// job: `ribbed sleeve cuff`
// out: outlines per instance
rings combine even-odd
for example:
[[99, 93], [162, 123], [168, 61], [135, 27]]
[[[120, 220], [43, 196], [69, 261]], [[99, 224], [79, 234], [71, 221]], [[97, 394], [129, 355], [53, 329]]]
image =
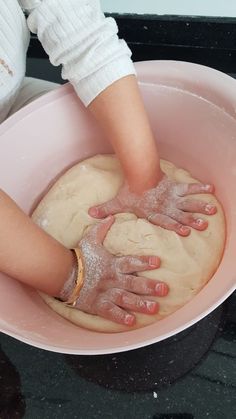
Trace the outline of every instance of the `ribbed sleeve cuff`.
[[106, 65], [87, 77], [77, 82], [76, 78], [71, 81], [76, 92], [84, 104], [86, 107], [103, 91], [112, 84], [125, 76], [132, 75], [136, 74], [134, 66], [131, 60], [127, 57], [121, 57]]
[[[31, 31], [37, 33], [39, 38], [53, 65], [58, 65], [62, 64], [62, 77], [72, 83], [78, 95], [86, 106], [94, 100], [96, 96], [114, 82], [123, 77], [131, 74], [135, 74], [135, 70], [130, 58], [131, 52], [126, 43], [117, 36], [118, 29], [114, 19], [105, 17], [100, 8], [100, 4], [98, 0], [44, 0], [38, 4], [30, 14], [28, 18], [28, 24]], [[28, 2], [29, 6], [34, 3]]]

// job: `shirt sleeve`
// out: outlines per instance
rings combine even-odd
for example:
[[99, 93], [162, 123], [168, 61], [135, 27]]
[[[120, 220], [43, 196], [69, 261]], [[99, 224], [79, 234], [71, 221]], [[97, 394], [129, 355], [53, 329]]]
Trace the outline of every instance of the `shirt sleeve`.
[[105, 89], [110, 85], [121, 78], [136, 73], [131, 58], [131, 52], [126, 43], [117, 37], [118, 29], [114, 18], [106, 18], [102, 12], [99, 0], [21, 0], [22, 7], [28, 11], [29, 15], [27, 20], [29, 28], [33, 33], [36, 33], [52, 64], [56, 66], [62, 64], [62, 78], [70, 81], [83, 103], [87, 106]]
[[0, 123], [6, 118], [19, 92], [25, 73], [26, 52], [29, 44], [29, 31], [26, 24], [25, 17], [17, 1], [17, 0], [6, 1], [4, 0], [0, 0]]

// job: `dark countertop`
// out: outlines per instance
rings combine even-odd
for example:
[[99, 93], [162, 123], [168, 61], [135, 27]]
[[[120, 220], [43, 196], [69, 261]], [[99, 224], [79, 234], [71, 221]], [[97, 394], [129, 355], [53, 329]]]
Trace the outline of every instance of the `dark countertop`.
[[0, 335], [1, 350], [0, 355], [0, 419], [24, 418], [45, 419], [73, 418], [86, 419], [122, 419], [126, 418], [137, 419], [236, 419], [236, 293], [234, 293], [224, 305], [192, 328], [169, 340], [143, 349], [124, 354], [108, 356], [90, 357], [70, 356], [52, 353], [28, 346], [5, 335]]

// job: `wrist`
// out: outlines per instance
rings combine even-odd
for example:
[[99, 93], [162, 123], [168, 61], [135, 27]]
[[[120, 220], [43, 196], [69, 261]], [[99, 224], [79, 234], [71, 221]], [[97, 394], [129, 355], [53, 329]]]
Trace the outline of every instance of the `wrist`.
[[154, 168], [156, 169], [151, 170], [148, 168], [146, 172], [143, 169], [142, 172], [138, 171], [137, 173], [131, 173], [126, 176], [127, 184], [129, 188], [129, 191], [137, 195], [141, 195], [148, 190], [155, 188], [162, 179], [164, 175], [162, 171], [161, 170], [160, 166], [158, 166]]
[[63, 285], [58, 294], [54, 296], [57, 297], [61, 300], [66, 302], [72, 293], [75, 287], [76, 283], [78, 268], [77, 261], [73, 250], [70, 250], [72, 261], [70, 271]]
[[80, 294], [80, 292], [84, 284], [84, 259], [80, 248], [78, 247], [71, 250], [74, 257], [74, 263], [70, 274], [67, 280], [62, 288], [60, 292], [60, 299], [70, 306], [75, 307]]

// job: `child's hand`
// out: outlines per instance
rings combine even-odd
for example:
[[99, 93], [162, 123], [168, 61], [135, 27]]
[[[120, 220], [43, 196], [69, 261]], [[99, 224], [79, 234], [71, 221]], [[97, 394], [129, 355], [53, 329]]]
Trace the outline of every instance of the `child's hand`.
[[107, 233], [114, 221], [114, 217], [110, 217], [91, 228], [86, 236], [80, 241], [79, 246], [83, 255], [85, 271], [84, 283], [75, 307], [87, 313], [98, 315], [118, 323], [131, 326], [135, 323], [135, 316], [128, 311], [133, 311], [148, 314], [153, 314], [158, 312], [158, 303], [149, 298], [145, 298], [142, 296], [165, 296], [168, 292], [168, 288], [166, 284], [142, 277], [138, 277], [135, 273], [147, 270], [159, 268], [160, 264], [159, 258], [155, 256], [150, 256], [134, 257], [130, 256], [122, 257], [115, 257], [106, 250], [102, 244]]
[[137, 217], [146, 218], [154, 224], [175, 232], [182, 236], [186, 236], [190, 234], [190, 227], [199, 230], [205, 230], [208, 225], [207, 221], [194, 217], [193, 213], [200, 213], [210, 215], [215, 214], [217, 210], [215, 206], [210, 203], [190, 198], [188, 195], [212, 193], [214, 189], [212, 185], [206, 185], [198, 183], [192, 184], [177, 183], [169, 179], [164, 175], [162, 179], [156, 187], [147, 191], [140, 195], [130, 192], [128, 185], [126, 184], [121, 188], [117, 196], [113, 199], [104, 204], [90, 208], [89, 214], [96, 218], [102, 218], [111, 214], [115, 214], [123, 212], [133, 212]]

